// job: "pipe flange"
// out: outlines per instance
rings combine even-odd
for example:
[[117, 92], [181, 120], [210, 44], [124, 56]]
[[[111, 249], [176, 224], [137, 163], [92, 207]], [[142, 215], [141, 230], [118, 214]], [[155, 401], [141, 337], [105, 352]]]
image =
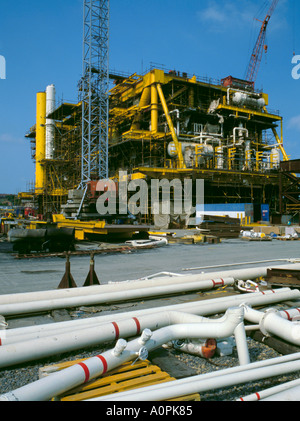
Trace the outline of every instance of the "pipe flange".
[[146, 347], [141, 347], [139, 351], [138, 352], [138, 359], [142, 361], [145, 361], [148, 357], [148, 351]]
[[278, 313], [278, 310], [274, 309], [275, 308], [271, 308], [267, 310], [266, 310], [261, 319], [259, 323], [259, 327], [261, 331], [265, 337], [270, 337], [272, 336], [266, 329], [264, 325], [265, 320], [267, 316], [271, 313]]

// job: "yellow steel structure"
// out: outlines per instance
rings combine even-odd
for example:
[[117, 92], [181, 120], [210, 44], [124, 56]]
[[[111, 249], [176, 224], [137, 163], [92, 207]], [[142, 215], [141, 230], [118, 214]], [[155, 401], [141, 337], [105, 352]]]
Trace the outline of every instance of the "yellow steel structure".
[[42, 194], [44, 193], [46, 177], [45, 179], [45, 168], [43, 164], [45, 157], [46, 128], [46, 92], [38, 92], [37, 95], [36, 121], [36, 154], [35, 158], [36, 162], [36, 168], [35, 191], [36, 194]]
[[65, 219], [62, 215], [53, 215], [53, 222], [56, 222], [58, 228], [75, 228], [75, 238], [78, 240], [84, 240], [87, 234], [100, 234], [105, 235], [109, 234], [109, 230], [105, 229], [105, 221], [77, 221]]
[[[229, 77], [220, 81], [204, 78], [173, 70], [152, 69], [143, 75], [134, 74], [128, 77], [117, 75], [110, 75], [115, 84], [109, 92], [109, 176], [117, 180], [119, 171], [126, 171], [132, 179], [141, 177], [150, 178], [201, 178], [205, 180], [206, 203], [226, 203], [230, 200], [242, 203], [269, 203], [272, 210], [278, 210], [278, 194], [280, 154], [284, 161], [289, 160], [283, 145], [282, 117], [276, 112], [268, 110], [269, 100], [267, 93], [255, 91], [253, 86], [247, 82]], [[42, 193], [44, 187], [45, 206], [56, 198], [58, 203], [67, 200], [67, 190], [76, 189], [80, 183], [81, 143], [81, 104], [62, 103], [50, 116], [55, 123], [55, 154], [53, 160], [43, 160], [42, 152], [45, 133], [42, 122], [45, 118], [44, 112], [39, 112], [40, 118], [28, 137], [32, 139], [33, 147], [37, 149], [35, 156], [37, 177], [36, 186], [36, 193]], [[44, 109], [44, 105], [39, 102], [38, 107]], [[279, 126], [280, 134], [276, 133]]]

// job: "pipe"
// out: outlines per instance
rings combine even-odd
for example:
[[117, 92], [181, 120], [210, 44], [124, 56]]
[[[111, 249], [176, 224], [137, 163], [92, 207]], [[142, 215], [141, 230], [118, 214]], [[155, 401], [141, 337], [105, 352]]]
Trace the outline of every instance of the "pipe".
[[[233, 146], [240, 146], [244, 143], [244, 139], [243, 138], [239, 141], [241, 142], [236, 143], [236, 133], [237, 131], [241, 132], [245, 132], [247, 138], [249, 135], [249, 133], [247, 129], [242, 127], [235, 127], [233, 130]], [[239, 137], [241, 137], [240, 134]]]
[[[22, 303], [4, 304], [0, 305], [0, 314], [7, 316], [21, 314], [27, 314], [52, 310], [55, 309], [73, 307], [84, 305], [90, 305], [111, 302], [115, 302], [135, 299], [143, 297], [150, 297], [167, 294], [177, 293], [181, 291], [205, 289], [232, 283], [232, 279], [226, 279], [220, 278], [221, 281], [212, 279], [207, 283], [204, 282], [198, 285], [194, 281], [188, 284], [163, 286], [158, 286], [150, 288], [138, 289], [133, 289], [129, 291], [117, 291], [114, 293], [106, 293], [96, 294], [94, 289], [94, 295], [79, 296], [62, 299], [62, 298], [50, 300], [30, 301]], [[247, 280], [249, 277], [256, 278], [266, 275], [268, 268], [254, 268], [243, 270], [235, 271], [233, 277], [241, 279], [240, 275], [245, 276]], [[207, 274], [203, 275], [190, 275], [190, 277], [171, 277], [169, 282], [173, 283], [186, 281], [190, 279], [194, 280], [200, 278], [207, 277]], [[101, 288], [101, 286], [83, 287], [81, 288]], [[124, 289], [130, 289], [130, 284], [125, 284]], [[294, 269], [300, 266], [296, 264], [291, 267]], [[51, 291], [48, 295], [52, 295], [55, 291]], [[288, 265], [281, 268], [291, 268]], [[160, 279], [161, 278], [156, 278], [156, 282]], [[162, 282], [166, 282], [164, 277]], [[119, 283], [117, 288], [120, 289]], [[220, 275], [225, 274], [221, 272]], [[105, 287], [112, 287], [110, 285]]]
[[283, 383], [277, 386], [266, 389], [249, 395], [245, 396], [241, 398], [237, 399], [237, 401], [255, 401], [264, 400], [264, 399], [269, 397], [273, 398], [275, 394], [286, 391], [291, 388], [295, 386], [300, 386], [300, 379], [297, 379], [292, 381]]
[[235, 284], [235, 288], [241, 292], [244, 293], [253, 293], [260, 290], [258, 284], [253, 281], [247, 280], [249, 281], [244, 281], [238, 280]]
[[299, 352], [298, 358], [291, 361], [276, 364], [272, 361], [276, 358], [270, 360], [262, 361], [265, 365], [256, 366], [257, 363], [252, 363], [246, 366], [240, 366], [236, 371], [236, 367], [190, 377], [185, 379], [177, 380], [166, 382], [160, 385], [155, 385], [132, 390], [125, 392], [116, 393], [97, 398], [89, 399], [87, 401], [160, 401], [178, 398], [176, 397], [197, 393], [224, 388], [250, 382], [278, 376], [280, 375], [292, 373], [299, 371], [300, 367]]
[[181, 168], [186, 168], [183, 157], [180, 144], [179, 144], [178, 140], [173, 124], [172, 120], [170, 116], [168, 108], [163, 92], [161, 85], [157, 82], [156, 88], [162, 104], [163, 108], [167, 121], [172, 137], [173, 141], [174, 141], [178, 156], [180, 169]]
[[[280, 139], [275, 128], [275, 127], [270, 128], [272, 129], [274, 135], [277, 142], [279, 148], [282, 154], [284, 159], [282, 160], [286, 161], [289, 161], [289, 157], [286, 152], [283, 146], [282, 139]], [[281, 123], [281, 130], [282, 128], [282, 121]]]
[[[287, 300], [300, 299], [300, 292], [297, 290], [290, 290], [288, 287], [276, 290], [271, 290], [263, 292], [254, 293], [246, 297], [242, 295], [229, 296], [194, 302], [159, 307], [156, 311], [179, 312], [183, 312], [200, 316], [208, 315], [212, 315], [217, 313], [224, 312], [230, 307], [237, 306], [245, 303], [245, 298], [248, 305], [266, 305]], [[138, 318], [147, 315], [153, 315], [153, 309], [149, 309], [139, 310], [111, 315], [111, 314], [100, 316], [68, 321], [11, 329], [5, 330], [6, 344], [39, 338], [53, 335], [53, 333], [58, 334], [78, 329], [94, 326], [98, 326], [104, 323], [113, 321], [117, 322], [121, 320], [132, 318]]]
[[[22, 337], [19, 342], [10, 343], [4, 339], [0, 348], [0, 368], [39, 359], [60, 353], [67, 352], [86, 347], [98, 345], [105, 342], [117, 340], [121, 335], [124, 339], [138, 334], [145, 328], [156, 329], [172, 325], [191, 323], [216, 323], [216, 319], [210, 320], [199, 316], [175, 312], [161, 312], [163, 313], [154, 314], [103, 324], [94, 327], [78, 329], [42, 338], [38, 338], [24, 341]], [[243, 363], [249, 363], [249, 358], [247, 349], [245, 348], [246, 338], [242, 324], [237, 328], [236, 335], [238, 341], [237, 348], [240, 349], [240, 358]], [[224, 321], [220, 318], [220, 323]], [[205, 335], [204, 338], [209, 338]]]
[[187, 276], [173, 277], [149, 278], [144, 280], [138, 281], [121, 282], [102, 285], [95, 285], [84, 287], [71, 288], [55, 290], [41, 291], [16, 294], [9, 294], [0, 296], [0, 305], [11, 304], [17, 304], [27, 302], [46, 300], [66, 299], [80, 296], [81, 297], [100, 295], [124, 291], [129, 291], [137, 289], [144, 290], [157, 287], [158, 285], [162, 287], [164, 286], [185, 285], [194, 283], [198, 283], [198, 287], [206, 289], [207, 287], [212, 285], [214, 281], [221, 284], [222, 283], [221, 279], [230, 281], [234, 277], [215, 277], [214, 274], [207, 274], [204, 276], [200, 274], [195, 276]]
[[68, 329], [59, 330], [46, 335], [38, 334], [38, 336], [28, 335], [24, 335], [13, 337], [3, 338], [1, 342], [0, 351], [0, 368], [16, 364], [51, 356], [57, 353], [68, 352], [85, 347], [98, 345], [105, 342], [117, 340], [121, 335], [124, 339], [138, 334], [145, 328], [156, 329], [164, 327], [172, 324], [210, 322], [210, 320], [200, 316], [184, 313], [165, 311], [132, 318], [129, 317], [122, 320], [103, 323], [99, 323], [94, 326], [74, 326], [74, 324]]
[[180, 113], [179, 109], [175, 109], [171, 111], [170, 110], [169, 114], [176, 113], [177, 119], [177, 125], [176, 130], [177, 138], [180, 134], [179, 123]]
[[158, 95], [157, 91], [156, 86], [157, 85], [153, 84], [151, 86], [151, 132], [157, 133], [158, 129]]
[[[204, 386], [202, 391], [210, 390], [210, 387], [206, 387], [207, 381], [214, 381], [212, 385], [213, 388], [217, 389], [219, 378], [223, 378], [225, 376], [231, 376], [236, 377], [236, 382], [233, 381], [233, 385], [238, 384], [238, 380], [245, 372], [267, 368], [272, 372], [272, 368], [281, 366], [286, 363], [285, 368], [292, 370], [289, 372], [297, 371], [297, 367], [293, 370], [292, 363], [299, 363], [300, 355], [300, 351], [299, 353], [291, 354], [285, 356], [277, 357], [266, 360], [251, 363], [246, 366], [237, 366], [225, 369], [199, 375], [161, 384], [157, 384], [143, 388], [137, 389], [139, 393], [141, 391], [147, 392], [150, 395], [152, 391], [160, 392], [163, 393], [163, 389], [171, 387], [174, 385], [181, 388], [184, 393], [180, 394], [188, 394], [184, 387], [191, 385], [194, 381], [198, 384], [193, 388], [194, 392], [189, 393], [198, 393], [202, 385]], [[130, 400], [130, 396], [135, 391], [129, 390], [130, 391], [117, 393], [101, 397], [90, 399], [89, 400], [97, 401], [120, 400]], [[171, 397], [177, 397], [181, 395], [172, 394]], [[254, 380], [259, 379], [254, 376]], [[224, 387], [227, 386], [225, 381]], [[243, 379], [242, 381], [239, 383], [243, 383]], [[156, 399], [161, 400], [163, 399]]]
[[[296, 345], [300, 345], [300, 323], [294, 323], [281, 316], [281, 312], [274, 309], [269, 309], [265, 312], [261, 312], [257, 310], [254, 310], [248, 306], [244, 306], [245, 310], [245, 318], [249, 321], [259, 323], [261, 332], [266, 336], [270, 336], [274, 335], [283, 339], [291, 343]], [[299, 315], [299, 308], [295, 310]]]
[[[93, 295], [116, 291], [135, 289], [137, 285], [137, 280], [132, 280], [134, 281], [113, 284], [97, 285], [82, 287], [31, 292], [0, 295], [0, 305], [39, 300], [47, 300], [61, 298], [66, 298], [80, 296]], [[230, 278], [242, 280], [254, 279], [267, 276], [267, 270], [271, 267], [261, 267], [223, 271], [195, 274], [184, 275], [176, 277], [171, 276], [169, 277], [164, 276], [151, 279], [139, 280], [138, 285], [139, 289], [147, 287], [153, 287], [157, 285], [174, 285], [180, 283], [184, 284], [192, 282]], [[275, 269], [291, 269], [300, 270], [300, 264], [294, 263], [290, 265], [271, 266]]]
[[140, 130], [140, 123], [142, 116], [142, 110], [143, 108], [148, 106], [150, 102], [151, 94], [151, 88], [150, 86], [146, 86], [143, 90], [140, 98], [139, 107], [138, 111], [136, 115], [133, 120], [133, 122], [131, 126], [131, 130]]
[[296, 386], [292, 387], [285, 390], [272, 395], [266, 398], [261, 399], [261, 401], [300, 401], [300, 384]]
[[217, 341], [212, 338], [207, 339], [199, 341], [188, 341], [184, 340], [184, 341], [180, 340], [174, 341], [170, 344], [171, 347], [182, 352], [190, 354], [199, 356], [205, 358], [212, 358], [216, 352], [217, 346]]
[[155, 286], [147, 288], [138, 288], [125, 291], [117, 291], [91, 295], [66, 298], [60, 298], [49, 300], [30, 301], [21, 303], [5, 304], [0, 305], [0, 314], [4, 316], [9, 316], [21, 314], [27, 314], [48, 311], [55, 309], [75, 307], [86, 305], [92, 305], [111, 302], [116, 302], [164, 295], [190, 291], [196, 291], [216, 288], [217, 287], [229, 285], [233, 285], [235, 279], [231, 278], [227, 278], [223, 279], [219, 279], [181, 284], [162, 286]]
[[[231, 335], [236, 332], [236, 328], [243, 322], [243, 308], [233, 308], [228, 310], [222, 318], [208, 323], [200, 323], [176, 325], [169, 326], [152, 332], [148, 329], [144, 330], [141, 337], [132, 341], [127, 344], [122, 339], [121, 348], [117, 342], [115, 350], [110, 350], [60, 371], [43, 378], [6, 394], [0, 396], [0, 401], [43, 401], [48, 400], [92, 379], [101, 375], [121, 365], [122, 363], [136, 359], [146, 359], [149, 352], [161, 346], [168, 341], [183, 338], [192, 338], [212, 336], [219, 337], [226, 337]], [[248, 357], [240, 354], [241, 363], [246, 363]]]
[[259, 264], [264, 263], [275, 262], [284, 261], [293, 263], [295, 262], [299, 262], [299, 259], [293, 258], [295, 259], [288, 258], [286, 259], [277, 259], [265, 260], [248, 262], [244, 262], [218, 265], [208, 266], [199, 267], [189, 268], [182, 268], [183, 271], [187, 271], [198, 270], [214, 268], [229, 267], [240, 266], [244, 265]]
[[[54, 153], [54, 141], [55, 131], [54, 120], [52, 119], [46, 118], [46, 131], [45, 154], [45, 159], [53, 159]], [[55, 87], [53, 84], [46, 87], [46, 116], [48, 116], [55, 108]]]

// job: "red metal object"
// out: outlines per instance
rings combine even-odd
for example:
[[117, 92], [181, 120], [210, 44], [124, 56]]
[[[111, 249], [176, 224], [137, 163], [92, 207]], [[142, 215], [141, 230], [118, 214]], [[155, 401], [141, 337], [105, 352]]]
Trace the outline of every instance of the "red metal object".
[[277, 5], [279, 0], [273, 0], [272, 4], [262, 24], [258, 38], [254, 47], [248, 67], [246, 75], [246, 81], [250, 81], [255, 83], [257, 76], [262, 57], [263, 49], [267, 52], [267, 45], [265, 44], [266, 32], [269, 21]]
[[236, 89], [249, 90], [253, 91], [254, 89], [254, 82], [249, 81], [232, 77], [233, 76], [228, 76], [228, 77], [221, 79], [221, 84], [225, 87], [231, 87]]
[[31, 216], [35, 216], [35, 209], [28, 207], [24, 209], [24, 216], [25, 218]]

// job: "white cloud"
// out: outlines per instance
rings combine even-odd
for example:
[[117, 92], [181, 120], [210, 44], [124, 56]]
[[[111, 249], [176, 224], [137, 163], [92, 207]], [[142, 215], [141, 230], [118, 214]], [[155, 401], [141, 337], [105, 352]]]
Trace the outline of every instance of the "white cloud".
[[[212, 30], [224, 31], [230, 28], [241, 29], [246, 26], [252, 25], [257, 30], [259, 30], [261, 23], [256, 20], [257, 19], [263, 20], [267, 14], [270, 4], [266, 3], [258, 9], [258, 5], [257, 1], [241, 0], [238, 1], [234, 0], [229, 1], [223, 0], [209, 0], [206, 7], [198, 11], [197, 16], [200, 21], [204, 24], [214, 25]], [[276, 31], [286, 23], [284, 19], [286, 0], [282, 0], [282, 3], [277, 6], [277, 9], [272, 17], [272, 24], [268, 31], [275, 30]]]
[[255, 9], [254, 4], [248, 1], [242, 0], [238, 2], [234, 1], [220, 1], [210, 0], [206, 8], [198, 11], [198, 18], [203, 22], [210, 24], [218, 24], [222, 26], [219, 29], [234, 25], [239, 26], [252, 21], [255, 14]]
[[290, 119], [287, 126], [290, 129], [295, 129], [300, 131], [300, 115], [296, 116]]

